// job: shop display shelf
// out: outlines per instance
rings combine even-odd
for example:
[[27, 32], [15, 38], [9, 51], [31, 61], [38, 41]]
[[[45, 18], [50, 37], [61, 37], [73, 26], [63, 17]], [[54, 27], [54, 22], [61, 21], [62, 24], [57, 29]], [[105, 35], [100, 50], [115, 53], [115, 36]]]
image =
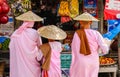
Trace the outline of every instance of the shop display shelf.
[[[117, 64], [112, 64], [114, 65], [110, 65], [100, 66], [99, 73], [108, 73], [109, 75], [109, 77], [116, 77], [117, 76], [118, 66]], [[112, 76], [111, 74], [112, 72]]]

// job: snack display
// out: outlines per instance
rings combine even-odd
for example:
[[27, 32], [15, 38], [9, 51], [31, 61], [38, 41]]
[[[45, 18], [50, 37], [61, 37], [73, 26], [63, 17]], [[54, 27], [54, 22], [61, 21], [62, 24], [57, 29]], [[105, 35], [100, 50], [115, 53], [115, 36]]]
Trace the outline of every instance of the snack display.
[[108, 57], [103, 57], [102, 55], [99, 59], [100, 63], [100, 65], [108, 65], [115, 64], [117, 62], [113, 59]]

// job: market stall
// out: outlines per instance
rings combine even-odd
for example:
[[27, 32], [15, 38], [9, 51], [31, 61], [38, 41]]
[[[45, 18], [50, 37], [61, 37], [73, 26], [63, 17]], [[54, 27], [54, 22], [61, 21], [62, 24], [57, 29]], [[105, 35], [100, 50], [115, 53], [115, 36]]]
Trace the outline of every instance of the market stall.
[[[104, 16], [103, 12], [105, 1], [101, 0], [80, 0], [77, 2], [77, 0], [75, 0], [73, 4], [75, 3], [77, 3], [75, 2], [80, 3], [74, 6], [71, 4], [70, 6], [68, 3], [69, 0], [59, 1], [57, 0], [56, 2], [53, 0], [51, 1], [45, 0], [40, 0], [39, 2], [35, 1], [32, 0], [33, 3], [32, 6], [36, 6], [37, 7], [32, 8], [34, 12], [35, 12], [42, 17], [43, 15], [44, 21], [45, 19], [44, 25], [50, 24], [54, 24], [66, 31], [68, 35], [68, 37], [64, 40], [62, 42], [64, 46], [64, 49], [62, 53], [61, 54], [61, 58], [62, 62], [60, 62], [64, 65], [61, 65], [61, 68], [64, 69], [69, 69], [71, 58], [70, 54], [71, 56], [70, 44], [72, 40], [72, 36], [75, 30], [79, 28], [79, 24], [71, 19], [73, 18], [73, 17], [77, 15], [78, 15], [78, 11], [79, 9], [79, 14], [83, 13], [81, 12], [86, 12], [86, 11], [90, 13], [94, 16], [98, 18], [101, 21], [98, 23], [95, 22], [91, 28], [92, 28], [101, 32], [101, 33], [105, 33], [103, 32], [104, 26], [104, 25], [108, 25], [103, 23], [105, 22], [104, 20]], [[115, 52], [110, 52], [110, 54], [103, 57], [110, 58], [116, 62], [111, 63], [107, 63], [106, 65], [106, 62], [100, 66], [100, 72], [105, 73], [107, 69], [108, 70], [111, 70], [111, 66], [114, 70], [115, 71], [109, 71], [106, 73], [114, 72], [114, 77], [118, 69], [118, 55], [117, 51], [114, 53]], [[56, 15], [58, 19], [56, 19], [57, 21], [52, 20], [53, 23], [51, 23], [51, 18], [53, 16]], [[73, 9], [69, 9], [69, 6], [74, 7]], [[47, 15], [49, 13], [50, 16], [51, 14], [51, 17]], [[65, 5], [65, 7], [62, 7], [62, 5]], [[73, 10], [75, 10], [75, 13], [73, 13]], [[51, 13], [50, 7], [52, 10], [52, 11]], [[52, 1], [54, 2], [52, 4]], [[53, 7], [52, 5], [54, 3]], [[94, 25], [98, 25], [96, 26], [94, 26]], [[39, 7], [41, 8], [36, 8]], [[113, 53], [115, 54], [114, 56]], [[78, 6], [79, 4], [79, 8]], [[48, 8], [49, 6], [50, 8]], [[72, 3], [72, 0], [71, 1]], [[64, 66], [66, 67], [63, 67]], [[68, 74], [68, 71], [67, 72]]]
[[[107, 73], [111, 76], [109, 77], [116, 77], [117, 76], [118, 68], [118, 63], [119, 63], [118, 59], [119, 61], [118, 57], [119, 59], [118, 52], [119, 51], [111, 51], [111, 49], [109, 54], [104, 56], [105, 57], [101, 59], [101, 56], [100, 59], [100, 69], [99, 73]], [[67, 72], [63, 74], [67, 75], [70, 73], [68, 73], [69, 67], [69, 65], [66, 66], [64, 63], [65, 60], [66, 64], [68, 63], [69, 64], [71, 59], [70, 56], [71, 58], [70, 53], [69, 46], [65, 45], [65, 50], [68, 50], [68, 52], [64, 52], [63, 50], [61, 58], [62, 57], [64, 57], [60, 59], [63, 61], [63, 65], [67, 67], [65, 68], [66, 67], [62, 67], [64, 71], [62, 72]], [[107, 23], [105, 24], [102, 23], [101, 26], [96, 28], [95, 29], [102, 31], [104, 30], [99, 30], [104, 28], [100, 27], [104, 25], [108, 25], [109, 26]], [[98, 19], [102, 20], [101, 22], [103, 22], [104, 19], [103, 18], [103, 14], [102, 16], [100, 15], [102, 14], [99, 15], [98, 13], [98, 18], [100, 16], [101, 16], [101, 17], [101, 18]], [[118, 33], [116, 31], [115, 34], [117, 34], [113, 36], [110, 38], [115, 38], [115, 36], [118, 36], [116, 35], [120, 32], [118, 30]], [[70, 38], [66, 38], [65, 42], [66, 41], [70, 43]], [[104, 12], [102, 10], [100, 11]], [[66, 56], [67, 59], [65, 59]], [[113, 73], [112, 75], [110, 74]], [[103, 5], [103, 3], [101, 4]], [[105, 6], [101, 6], [103, 7]], [[102, 9], [104, 8], [100, 8]], [[100, 13], [102, 12], [98, 12]], [[93, 28], [94, 30], [94, 26]], [[100, 32], [102, 33], [104, 32]], [[66, 75], [65, 77], [67, 77]]]
[[[113, 24], [111, 23], [113, 25], [109, 25], [108, 27], [110, 31], [108, 32], [112, 34], [110, 35], [109, 33], [110, 37], [111, 35], [117, 38], [118, 41], [115, 41], [118, 43], [114, 44], [114, 45], [118, 44], [116, 45], [118, 46], [114, 47], [115, 49], [117, 47], [117, 51], [116, 52], [112, 51], [117, 54], [118, 58], [118, 66], [120, 66], [120, 58], [119, 60], [120, 56], [120, 49], [119, 51], [120, 47], [119, 49], [120, 45], [120, 36], [119, 38], [120, 34], [120, 31], [118, 27], [120, 27], [120, 25], [118, 24], [120, 24], [119, 19], [120, 19], [119, 15], [120, 11], [119, 6], [120, 8], [120, 1], [116, 0], [106, 0], [106, 3], [104, 11], [105, 18], [103, 18], [109, 22], [110, 20], [112, 22], [113, 20]], [[118, 73], [119, 71], [120, 67], [118, 67]], [[119, 23], [115, 23], [116, 22], [117, 22]], [[114, 24], [114, 28], [113, 26]], [[114, 37], [113, 39], [115, 39]], [[110, 30], [111, 29], [113, 30]]]
[[[32, 1], [26, 0], [19, 0], [22, 2], [16, 1], [13, 5], [13, 2], [11, 6], [13, 13], [14, 17], [20, 15], [20, 14], [29, 10], [31, 10], [40, 16], [44, 18], [44, 22], [41, 23], [44, 25], [53, 24], [61, 28], [67, 32], [67, 37], [66, 39], [61, 41], [63, 44], [64, 49], [62, 53], [61, 51], [61, 63], [62, 73], [63, 77], [69, 77], [69, 71], [71, 60], [71, 50], [70, 46], [75, 29], [76, 30], [80, 28], [79, 23], [75, 21], [74, 21], [71, 19], [78, 15], [82, 13], [87, 11], [88, 12], [100, 20], [100, 22], [98, 23], [94, 22], [92, 26], [90, 27], [96, 30], [99, 30], [102, 34], [103, 32], [103, 26], [104, 28], [103, 20], [104, 22], [103, 16], [104, 18], [103, 12], [104, 4], [103, 0], [68, 0], [51, 0], [53, 1], [45, 0], [30, 0]], [[118, 63], [119, 63], [120, 66], [120, 61], [118, 62], [119, 58], [118, 53], [117, 51], [110, 51], [110, 54], [104, 56], [103, 60], [100, 60], [100, 73], [108, 73], [112, 72], [113, 74], [114, 75], [110, 77], [116, 77], [116, 74], [118, 70]], [[6, 34], [5, 30], [6, 31], [10, 31], [6, 33], [10, 36], [13, 31], [14, 31], [14, 27], [16, 29], [20, 23], [21, 22], [17, 22], [17, 21], [13, 23], [13, 19], [12, 17], [8, 18], [10, 19], [8, 23], [3, 25], [2, 23], [1, 27], [1, 31], [4, 31], [3, 34]], [[2, 47], [7, 47], [6, 49], [4, 48], [0, 49], [2, 50], [1, 55], [3, 55], [4, 52], [8, 52], [8, 48], [8, 44], [4, 45], [6, 46], [2, 45], [4, 46]], [[110, 58], [110, 61], [107, 59]], [[65, 7], [61, 6], [64, 5]], [[4, 56], [0, 56], [3, 57], [5, 57]], [[98, 26], [93, 26], [96, 25]], [[10, 34], [8, 34], [9, 32]], [[7, 42], [9, 42], [8, 40]], [[120, 51], [119, 49], [118, 51]], [[92, 2], [89, 2], [90, 1]], [[71, 4], [68, 4], [69, 3]], [[77, 5], [74, 5], [75, 4]], [[70, 7], [72, 8], [69, 8]], [[13, 26], [14, 25], [16, 26]], [[119, 54], [120, 56], [120, 53]], [[103, 61], [105, 62], [102, 62]]]
[[6, 68], [9, 68], [9, 46], [8, 48], [10, 40], [10, 35], [13, 33], [14, 29], [14, 21], [11, 9], [9, 5], [9, 2], [6, 0], [2, 1], [4, 0], [0, 0], [0, 15], [1, 13], [0, 18], [0, 75], [1, 77], [6, 76], [8, 75], [5, 75], [9, 73], [8, 70], [6, 74]]

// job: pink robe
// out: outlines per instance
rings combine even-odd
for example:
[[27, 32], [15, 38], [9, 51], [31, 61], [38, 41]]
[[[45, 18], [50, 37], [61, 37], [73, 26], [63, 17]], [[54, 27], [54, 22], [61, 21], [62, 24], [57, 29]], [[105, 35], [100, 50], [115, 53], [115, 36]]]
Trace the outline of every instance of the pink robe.
[[51, 54], [50, 67], [48, 71], [48, 77], [62, 77], [61, 74], [61, 64], [60, 57], [60, 53], [62, 50], [62, 46], [60, 42], [49, 42], [51, 49]]
[[71, 48], [72, 46], [72, 60], [70, 70], [70, 77], [98, 77], [99, 67], [99, 57], [98, 48], [101, 48], [103, 53], [106, 54], [108, 53], [109, 48], [105, 43], [102, 36], [101, 35], [98, 31], [93, 30], [89, 29], [85, 29], [86, 35], [87, 36], [91, 51], [91, 54], [87, 56], [84, 56], [82, 53], [81, 55], [79, 51], [80, 47], [80, 39], [77, 34], [76, 31], [73, 38]]
[[41, 43], [41, 39], [36, 30], [35, 30], [31, 28], [24, 28], [22, 31], [22, 28], [19, 32], [19, 29], [15, 31], [11, 37], [11, 41], [9, 46], [10, 50], [10, 77], [40, 77], [41, 73], [40, 69], [40, 65], [37, 60], [37, 59], [41, 59], [42, 55], [40, 54], [41, 52], [40, 53], [38, 47]]

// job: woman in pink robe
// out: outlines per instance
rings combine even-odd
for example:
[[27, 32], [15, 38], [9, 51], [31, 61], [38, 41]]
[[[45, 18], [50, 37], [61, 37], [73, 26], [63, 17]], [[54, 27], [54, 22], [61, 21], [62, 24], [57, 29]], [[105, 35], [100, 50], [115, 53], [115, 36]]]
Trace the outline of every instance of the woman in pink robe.
[[[90, 26], [92, 19], [88, 19], [92, 17], [88, 15], [90, 14], [85, 13], [85, 15], [83, 15], [83, 17], [82, 16], [81, 14], [81, 17], [78, 18], [81, 18], [81, 21], [80, 19], [81, 29], [83, 29], [86, 35], [87, 41], [88, 44], [90, 49], [90, 53], [89, 55], [85, 55], [81, 53], [80, 52], [81, 45], [84, 45], [82, 44], [81, 44], [83, 40], [81, 41], [80, 37], [79, 37], [77, 32], [74, 33], [76, 34], [74, 34], [71, 46], [72, 50], [72, 60], [70, 68], [70, 77], [98, 77], [99, 67], [99, 54], [98, 49], [100, 48], [102, 50], [102, 54], [107, 54], [109, 49], [109, 47], [105, 42], [102, 36], [98, 31], [90, 29]], [[86, 18], [83, 21], [82, 20], [82, 18], [84, 18]], [[94, 18], [93, 18], [94, 20], [96, 19]], [[85, 20], [86, 19], [86, 22]]]
[[[42, 44], [40, 47], [41, 51], [43, 52], [43, 56], [44, 56], [43, 59], [44, 59], [42, 67], [43, 69], [42, 74], [44, 75], [41, 77], [62, 77], [61, 74], [61, 64], [60, 55], [62, 50], [62, 46], [61, 42], [55, 40], [61, 40], [65, 39], [67, 35], [66, 32], [65, 32], [59, 28], [53, 25], [47, 25], [49, 26], [45, 26], [38, 29], [38, 32], [42, 37], [47, 38], [49, 42], [45, 44]], [[44, 52], [44, 51], [48, 53], [46, 53], [47, 55], [46, 57], [44, 54]], [[48, 49], [43, 49], [43, 48], [47, 48]]]
[[88, 38], [89, 38], [88, 40], [92, 54], [91, 54], [87, 56], [85, 56], [79, 53], [80, 45], [80, 40], [77, 34], [78, 33], [75, 33], [72, 41], [72, 61], [70, 69], [70, 77], [98, 77], [99, 67], [99, 56], [98, 51], [97, 53], [99, 47], [101, 48], [104, 54], [105, 54], [109, 53], [105, 51], [108, 51], [108, 47], [104, 42], [103, 38], [100, 33], [94, 30], [88, 29], [85, 30], [87, 37]]
[[39, 65], [38, 61], [41, 60], [42, 54], [39, 50], [38, 46], [40, 46], [42, 44], [41, 39], [36, 30], [32, 29], [32, 28], [34, 24], [34, 22], [30, 21], [26, 22], [25, 22], [12, 34], [10, 44], [9, 46], [10, 50], [10, 77], [40, 77], [41, 73], [40, 68], [40, 63]]

